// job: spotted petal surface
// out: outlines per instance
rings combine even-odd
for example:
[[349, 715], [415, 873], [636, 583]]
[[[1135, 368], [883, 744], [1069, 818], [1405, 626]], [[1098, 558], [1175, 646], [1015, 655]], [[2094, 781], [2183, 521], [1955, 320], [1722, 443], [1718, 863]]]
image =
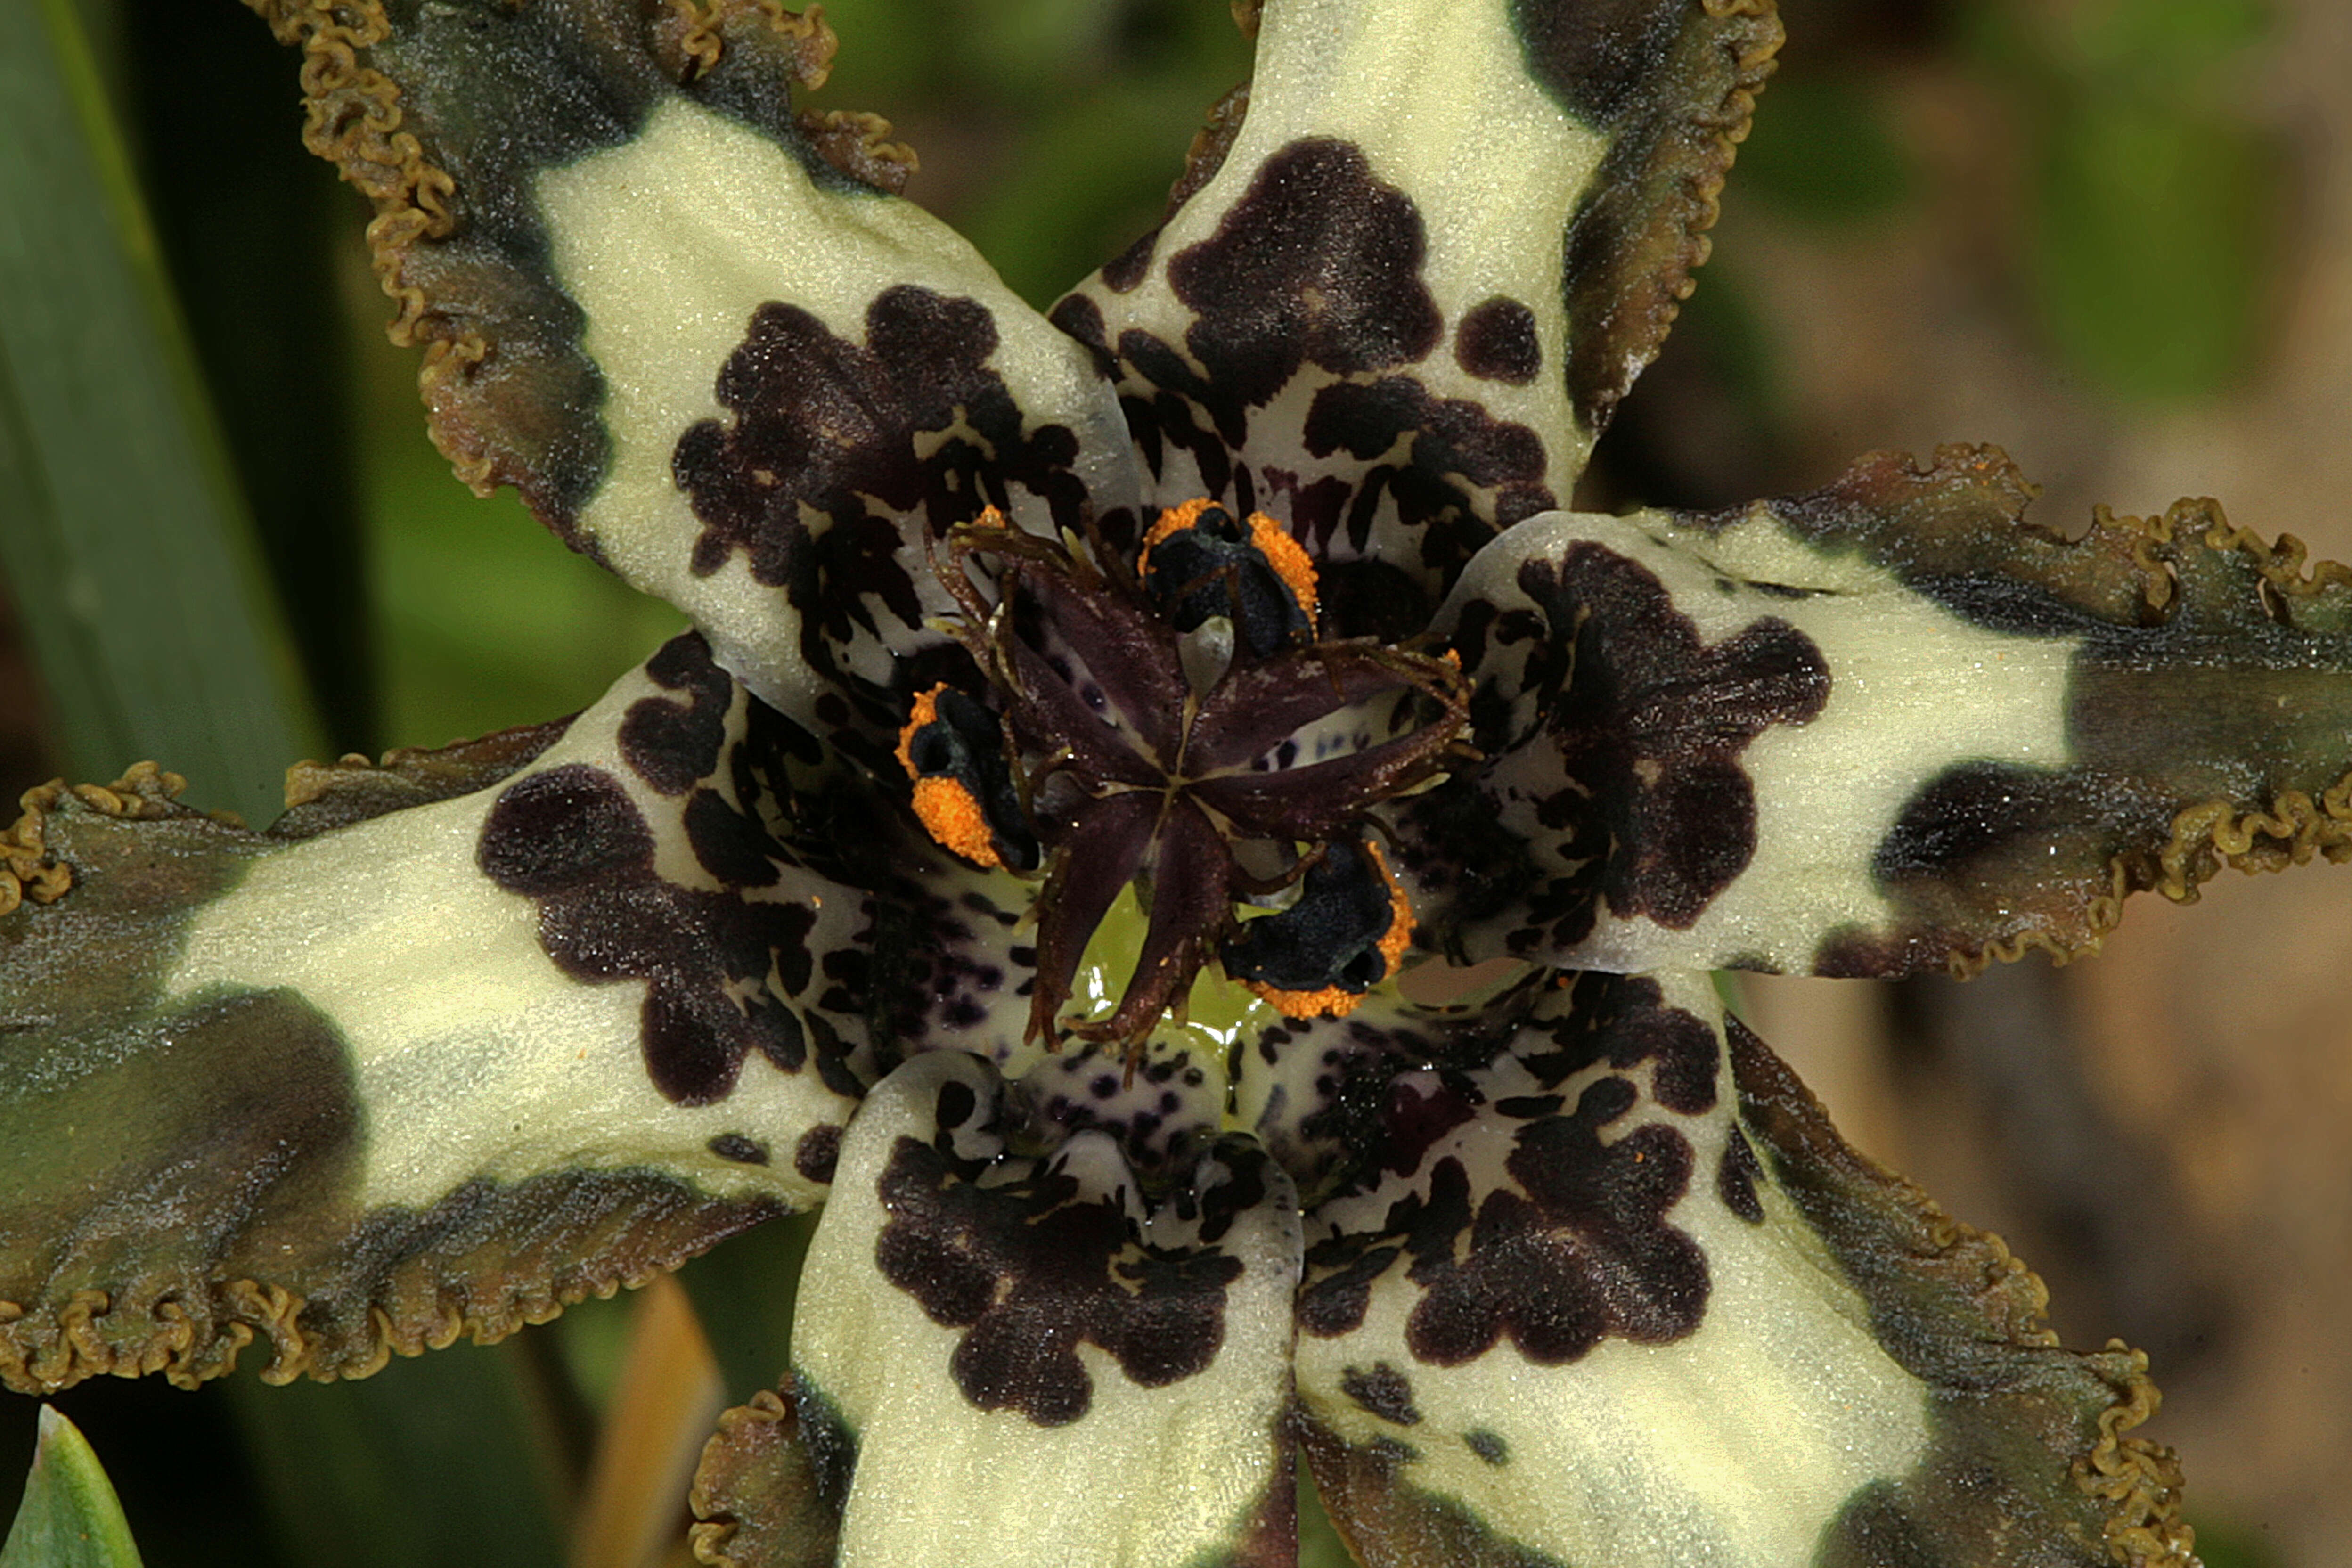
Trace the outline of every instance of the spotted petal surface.
[[1107, 1133], [1080, 1131], [1046, 1157], [1022, 1157], [1007, 1145], [1020, 1121], [994, 1072], [967, 1056], [932, 1052], [903, 1067], [868, 1098], [844, 1146], [837, 1185], [812, 1246], [793, 1337], [798, 1413], [821, 1492], [840, 1512], [840, 1562], [873, 1564], [1268, 1564], [1292, 1562], [1292, 1474], [1286, 1415], [1299, 1236], [1295, 1198], [1282, 1170], [1244, 1138], [1217, 1142], [1175, 1193], [1150, 1200]]
[[1845, 1150], [1767, 1051], [1722, 1017], [1706, 975], [1558, 977], [1521, 1016], [1514, 1039], [1489, 1059], [1394, 1077], [1361, 1183], [1310, 1215], [1297, 1363], [1306, 1451], [1337, 1521], [1370, 1568], [1407, 1565], [1917, 1563], [2110, 1563], [2109, 1547], [2156, 1556], [2148, 1505], [2166, 1481], [2160, 1458], [2117, 1437], [2144, 1415], [2147, 1394], [2136, 1357], [2066, 1353], [2040, 1328], [2040, 1289], [1994, 1242], [1972, 1236]]
[[1618, 971], [1669, 963], [1882, 976], [1941, 966], [1963, 973], [2035, 946], [2065, 954], [2098, 945], [2127, 893], [2150, 887], [2184, 898], [2224, 862], [2258, 869], [2352, 851], [2352, 578], [2332, 564], [2306, 574], [2299, 543], [2267, 545], [2229, 524], [2212, 502], [2183, 502], [2162, 519], [2112, 519], [2074, 542], [2020, 521], [2030, 491], [1999, 452], [1949, 447], [1929, 464], [1873, 457], [1823, 491], [1720, 514], [1533, 519], [1479, 558], [1443, 619], [1475, 680], [1474, 735], [1493, 765], [1408, 807], [1423, 917], [1463, 950]]
[[1443, 588], [1496, 530], [1566, 501], [1599, 428], [1664, 336], [1714, 216], [1714, 198], [1780, 36], [1769, 5], [1728, 0], [1480, 0], [1433, 9], [1301, 0], [1265, 7], [1254, 80], [1186, 176], [1193, 189], [1164, 225], [1055, 309], [1054, 319], [1105, 356], [1163, 502], [1201, 495], [1273, 512], [1327, 563], [1374, 563], [1342, 574], [1341, 612]]
[[903, 715], [900, 659], [940, 640], [923, 623], [948, 603], [925, 566], [922, 542], [993, 503], [1025, 527], [1075, 527], [1089, 510], [1133, 504], [1132, 454], [1114, 400], [1086, 354], [1011, 293], [961, 237], [887, 190], [904, 178], [904, 158], [877, 121], [793, 113], [793, 91], [822, 81], [834, 45], [821, 20], [748, 0], [647, 6], [632, 0], [544, 0], [538, 4], [252, 0], [306, 55], [313, 145], [377, 201], [377, 268], [401, 309], [394, 336], [426, 344], [425, 386], [438, 440], [476, 484], [510, 483], [566, 542], [689, 614], [727, 664], [767, 700], [820, 731], [891, 731]]
[[830, 1176], [840, 1130], [873, 1072], [861, 967], [873, 912], [793, 815], [815, 809], [786, 780], [814, 742], [720, 671], [693, 636], [676, 640], [575, 720], [387, 765], [297, 770], [299, 805], [268, 835], [173, 806], [151, 773], [117, 791], [53, 792], [35, 827], [68, 889], [0, 917], [0, 1028], [11, 1068], [0, 1081], [0, 1377], [44, 1392], [98, 1372], [163, 1371], [184, 1383], [221, 1373], [257, 1333], [270, 1340], [269, 1375], [354, 1375], [467, 1330], [488, 1338], [677, 1263], [735, 1228], [814, 1201]]
[[[102, 1370], [202, 1379], [266, 1336], [273, 1377], [352, 1375], [467, 1331], [488, 1337], [677, 1262], [734, 1228], [826, 1196], [780, 1390], [728, 1416], [696, 1487], [705, 1556], [744, 1565], [1276, 1564], [1293, 1561], [1294, 1445], [1367, 1565], [2182, 1564], [2167, 1458], [2126, 1436], [2155, 1398], [2130, 1352], [2074, 1356], [2050, 1342], [2031, 1275], [1849, 1151], [1703, 976], [1717, 965], [1881, 975], [2095, 944], [2135, 888], [2187, 895], [2219, 866], [2352, 857], [2352, 575], [2235, 531], [2208, 502], [2067, 541], [2021, 524], [2025, 487], [1994, 453], [1869, 459], [1823, 491], [1716, 515], [1564, 511], [1596, 435], [1670, 326], [1780, 34], [1767, 0], [1267, 0], [1255, 76], [1198, 144], [1164, 225], [1041, 318], [896, 188], [905, 163], [877, 121], [795, 110], [831, 58], [830, 32], [768, 0], [251, 0], [304, 58], [310, 141], [376, 202], [373, 249], [444, 447], [476, 485], [510, 483], [567, 542], [688, 611], [697, 626], [576, 718], [440, 752], [296, 772], [289, 816], [260, 834], [180, 809], [152, 769], [110, 790], [40, 791], [0, 853], [0, 1378], [43, 1392]], [[1406, 944], [1524, 963], [1491, 994], [1440, 1008], [1404, 1000], [1395, 969]]]

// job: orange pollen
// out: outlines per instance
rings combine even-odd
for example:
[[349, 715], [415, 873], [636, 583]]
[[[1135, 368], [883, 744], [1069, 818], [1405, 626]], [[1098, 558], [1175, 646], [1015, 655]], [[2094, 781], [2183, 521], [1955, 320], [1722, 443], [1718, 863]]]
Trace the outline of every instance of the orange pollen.
[[[1316, 620], [1318, 605], [1318, 575], [1306, 552], [1278, 522], [1264, 512], [1252, 512], [1246, 520], [1252, 543], [1291, 592], [1310, 624]], [[1197, 498], [1164, 510], [1144, 537], [1136, 567], [1139, 576], [1147, 571], [1151, 548], [1178, 531], [1192, 526], [1202, 512], [1217, 503], [1208, 498]]]
[[938, 720], [937, 700], [939, 693], [946, 689], [946, 683], [941, 682], [918, 696], [913, 703], [909, 721], [902, 727], [895, 754], [909, 777], [919, 781], [919, 774], [911, 758], [910, 750], [913, 738], [919, 731]]
[[1391, 892], [1391, 921], [1377, 945], [1386, 963], [1381, 977], [1383, 981], [1395, 975], [1410, 945], [1415, 927], [1411, 901], [1389, 867], [1378, 844], [1368, 837], [1363, 844]]
[[1342, 1017], [1353, 1011], [1366, 1000], [1369, 993], [1352, 993], [1333, 985], [1312, 993], [1282, 990], [1262, 982], [1245, 980], [1244, 984], [1263, 1000], [1288, 1017], [1301, 1020], [1318, 1016]]
[[1173, 534], [1193, 525], [1203, 511], [1214, 504], [1209, 498], [1196, 498], [1163, 511], [1144, 538], [1137, 569], [1139, 575], [1148, 562], [1150, 548]]
[[911, 757], [911, 744], [917, 732], [939, 720], [936, 702], [947, 685], [942, 681], [915, 698], [908, 722], [902, 727], [896, 751], [898, 759], [914, 783], [912, 806], [919, 819], [937, 843], [989, 868], [1002, 868], [1003, 862], [994, 847], [993, 836], [979, 803], [966, 785], [954, 778], [921, 776]]
[[1254, 511], [1247, 520], [1253, 543], [1290, 591], [1311, 626], [1316, 622], [1318, 608], [1318, 577], [1309, 557], [1290, 533], [1265, 513]]
[[916, 779], [912, 802], [915, 814], [936, 841], [960, 856], [990, 868], [1001, 868], [1003, 864], [993, 845], [993, 837], [979, 804], [966, 785], [952, 778], [929, 777]]

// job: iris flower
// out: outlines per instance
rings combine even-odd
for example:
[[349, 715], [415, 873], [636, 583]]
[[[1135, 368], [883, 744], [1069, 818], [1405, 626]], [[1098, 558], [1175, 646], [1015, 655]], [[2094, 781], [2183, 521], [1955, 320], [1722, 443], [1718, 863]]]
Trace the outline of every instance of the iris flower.
[[[310, 143], [374, 199], [373, 250], [443, 448], [478, 488], [511, 484], [568, 543], [688, 613], [694, 626], [579, 715], [447, 748], [293, 769], [285, 816], [258, 832], [177, 805], [170, 774], [37, 791], [1, 848], [0, 1375], [39, 1393], [100, 1373], [210, 1378], [250, 1344], [273, 1379], [354, 1377], [467, 1332], [486, 1340], [659, 1272], [747, 1226], [822, 1203], [781, 1388], [726, 1417], [696, 1488], [704, 1557], [745, 1564], [1278, 1563], [1292, 1559], [1298, 1459], [1366, 1564], [2150, 1564], [2190, 1562], [2171, 1456], [2130, 1435], [2157, 1401], [2140, 1355], [2061, 1349], [2021, 1264], [1845, 1146], [1785, 1067], [1717, 1003], [1714, 968], [1879, 977], [2095, 948], [2126, 897], [2352, 845], [2352, 578], [2236, 529], [2205, 500], [2066, 538], [2022, 521], [2029, 488], [1994, 450], [1865, 458], [1826, 489], [1713, 514], [1570, 510], [1592, 442], [1670, 326], [1780, 35], [1768, 0], [1265, 0], [1254, 81], [1213, 110], [1159, 226], [1040, 316], [943, 226], [896, 195], [908, 159], [876, 120], [794, 110], [835, 48], [823, 22], [761, 0], [254, 0], [302, 59]], [[1416, 1002], [1403, 975], [1450, 963], [1484, 989]]]

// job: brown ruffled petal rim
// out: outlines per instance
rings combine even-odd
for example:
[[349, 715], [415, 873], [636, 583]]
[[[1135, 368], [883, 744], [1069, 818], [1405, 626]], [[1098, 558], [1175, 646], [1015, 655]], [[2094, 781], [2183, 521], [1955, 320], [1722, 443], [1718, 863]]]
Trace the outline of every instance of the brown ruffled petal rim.
[[1863, 977], [1947, 970], [1962, 977], [2037, 949], [2060, 958], [2097, 948], [2131, 893], [2153, 889], [2182, 901], [2225, 864], [2251, 870], [2352, 857], [2352, 570], [2308, 562], [2292, 537], [2268, 544], [2199, 498], [2147, 519], [2101, 514], [2078, 539], [2041, 527], [2026, 514], [2033, 490], [1997, 448], [1947, 446], [1927, 461], [1874, 453], [1819, 490], [1716, 513], [1533, 518], [1478, 557], [1440, 621], [1475, 685], [1473, 742], [1492, 760], [1399, 808], [1399, 859], [1433, 945], [1469, 958], [1502, 952], [1579, 968], [1724, 967]]
[[696, 1471], [688, 1499], [696, 1520], [689, 1537], [696, 1560], [722, 1568], [833, 1568], [840, 1526], [837, 1510], [823, 1501], [795, 1408], [775, 1392], [761, 1390], [747, 1405], [725, 1411]]
[[[331, 762], [299, 762], [287, 769], [287, 811], [268, 830], [272, 839], [301, 839], [394, 811], [480, 790], [519, 769], [562, 738], [569, 720], [555, 720], [436, 748], [405, 745], [373, 762], [353, 752]], [[16, 796], [16, 823], [0, 837], [0, 914], [10, 914], [26, 902], [55, 902], [73, 889], [73, 865], [49, 847], [49, 819], [68, 803], [132, 824], [174, 816], [205, 816], [226, 826], [238, 826], [235, 813], [197, 811], [178, 802], [189, 781], [150, 762], [135, 762], [118, 780], [104, 785], [71, 785], [58, 777]]]
[[[2025, 1428], [2053, 1447], [2081, 1442], [2063, 1474], [2094, 1511], [2111, 1560], [2126, 1568], [2195, 1568], [2194, 1531], [2179, 1520], [2182, 1474], [2174, 1450], [2129, 1435], [2155, 1413], [2160, 1400], [2144, 1353], [2115, 1342], [2094, 1354], [2064, 1351], [2046, 1323], [2047, 1288], [1998, 1237], [1951, 1218], [1918, 1189], [1844, 1144], [1815, 1099], [1755, 1036], [1734, 1021], [1727, 1029], [1743, 1121], [1779, 1180], [1873, 1305], [1873, 1331], [1888, 1351], [1954, 1409], [2011, 1402], [2043, 1415]], [[1973, 1325], [1975, 1337], [1951, 1335], [1954, 1325]], [[1919, 1484], [1937, 1487], [1932, 1460]], [[2044, 1506], [2063, 1510], [2064, 1500], [2052, 1496]]]
[[[825, 1500], [817, 1472], [817, 1458], [793, 1399], [777, 1391], [761, 1390], [748, 1404], [724, 1411], [696, 1470], [688, 1499], [695, 1519], [688, 1536], [695, 1559], [714, 1568], [835, 1568], [842, 1519], [838, 1508]], [[1282, 1481], [1271, 1489], [1222, 1568], [1292, 1568], [1297, 1560], [1297, 1494], [1285, 1464]], [[826, 1454], [825, 1463], [847, 1469], [854, 1454]], [[819, 1444], [845, 1439], [845, 1433], [818, 1437]]]
[[[2332, 562], [2311, 563], [2305, 543], [2287, 533], [2272, 542], [2232, 521], [2212, 498], [2186, 498], [2155, 517], [2121, 516], [2099, 508], [2090, 535], [2073, 544], [2027, 524], [2017, 529], [2014, 568], [2065, 603], [2150, 626], [2177, 625], [2217, 637], [2229, 626], [2242, 627], [2247, 645], [2278, 632], [2305, 637], [2305, 675], [2329, 669], [2352, 626], [2352, 568]], [[2248, 873], [2282, 870], [2322, 856], [2334, 864], [2352, 859], [2352, 773], [2298, 731], [2274, 742], [2261, 732], [2274, 670], [2249, 668], [2235, 750], [2252, 787], [2182, 805], [2170, 817], [2168, 833], [2151, 834], [2106, 858], [2104, 876], [2085, 879], [2079, 910], [2035, 911], [2015, 930], [1977, 943], [1945, 939], [1942, 966], [1960, 979], [2038, 949], [2058, 963], [2099, 951], [2131, 894], [2152, 889], [2173, 902], [2196, 902], [2200, 886], [2227, 866]], [[2201, 693], [2186, 687], [2190, 659], [2168, 667], [2160, 652], [2137, 668], [2128, 655], [2084, 659], [2074, 725], [2086, 735], [2105, 709], [2105, 731], [2137, 739], [2085, 746], [2086, 760], [2116, 779], [2164, 786], [2155, 763], [2176, 760], [2184, 770], [2228, 754], [2189, 719], [2171, 735], [2170, 718], [2144, 698], [2133, 705], [2131, 681], [2183, 679], [2177, 712], [2198, 715]], [[1885, 456], [1858, 464], [1850, 480], [1864, 483], [1904, 467], [1925, 488], [1975, 471], [2007, 495], [2016, 516], [2032, 492], [1997, 447], [1945, 447], [1923, 468]], [[2278, 707], [2310, 700], [2280, 683]], [[2159, 723], [2128, 721], [2142, 708]], [[2301, 787], [2279, 787], [2300, 773]], [[2302, 731], [2321, 730], [2297, 716]], [[1869, 973], [1879, 967], [1857, 951]]]
[[296, 841], [372, 817], [487, 788], [523, 768], [562, 737], [572, 720], [568, 718], [517, 728], [438, 748], [399, 748], [386, 752], [375, 763], [358, 753], [346, 754], [331, 764], [306, 760], [288, 769], [285, 781], [286, 813], [268, 829], [270, 837]]
[[[10, 843], [39, 850], [71, 880], [70, 895], [0, 914], [0, 1026], [12, 1069], [0, 1077], [0, 1384], [43, 1394], [96, 1374], [160, 1373], [184, 1386], [229, 1371], [247, 1344], [268, 1342], [267, 1379], [357, 1377], [465, 1334], [493, 1341], [579, 1300], [641, 1283], [820, 1191], [843, 1098], [809, 1062], [766, 1056], [745, 1099], [662, 1100], [637, 995], [618, 991], [607, 1006], [546, 947], [541, 911], [496, 881], [499, 867], [562, 880], [570, 871], [560, 812], [528, 846], [491, 843], [506, 781], [567, 736], [616, 773], [575, 761], [530, 777], [603, 781], [582, 795], [619, 832], [585, 847], [607, 883], [645, 859], [663, 806], [696, 812], [711, 858], [763, 888], [782, 877], [782, 846], [708, 826], [753, 816], [783, 766], [745, 700], [688, 637], [624, 680], [591, 714], [465, 743], [291, 770], [287, 816], [262, 834], [173, 803], [179, 781], [144, 767], [112, 787], [41, 790]], [[697, 862], [698, 889], [654, 885], [693, 952], [742, 941], [730, 898]], [[439, 1028], [435, 995], [473, 984], [523, 1009], [467, 1006], [459, 1027]], [[660, 939], [642, 897], [625, 906], [633, 933]], [[530, 1076], [536, 1048], [561, 1065], [552, 1078]], [[699, 1040], [667, 1014], [665, 1042]], [[667, 784], [628, 795], [620, 773]], [[415, 1064], [406, 1077], [373, 1071], [387, 1058]]]
[[[306, 115], [304, 142], [316, 155], [331, 160], [372, 203], [376, 216], [366, 230], [376, 277], [397, 308], [388, 333], [398, 346], [424, 345], [425, 353], [419, 381], [431, 403], [488, 355], [489, 344], [480, 332], [459, 327], [431, 309], [425, 288], [410, 277], [409, 258], [421, 243], [446, 238], [458, 226], [452, 205], [457, 183], [446, 170], [429, 159], [415, 133], [402, 131], [401, 90], [391, 79], [362, 61], [362, 54], [393, 34], [382, 0], [348, 5], [331, 0], [248, 0], [281, 42], [300, 47]], [[494, 458], [472, 443], [447, 442], [443, 447], [464, 480], [484, 494], [492, 481]]]
[[[1213, 179], [1224, 162], [1246, 116], [1252, 84], [1244, 80], [1212, 105], [1188, 147], [1184, 165], [1169, 195], [1163, 217], [1171, 216]], [[1255, 37], [1256, 12], [1253, 5], [1243, 31]], [[1152, 241], [1149, 236], [1137, 243], [1148, 247]], [[1235, 5], [1236, 17], [1240, 20], [1241, 5]]]
[[[455, 264], [434, 254], [470, 227], [469, 203], [488, 194], [462, 190], [443, 151], [420, 135], [400, 83], [378, 56], [408, 41], [387, 0], [247, 0], [280, 41], [301, 48], [306, 147], [335, 164], [375, 207], [367, 233], [376, 276], [397, 307], [387, 331], [394, 343], [425, 351], [419, 375], [435, 441], [466, 483], [483, 495], [499, 484], [516, 484], [545, 521], [560, 521], [567, 510], [550, 491], [562, 489], [561, 414], [530, 407], [535, 358], [575, 353], [572, 345], [508, 342], [532, 321], [528, 311], [495, 319], [530, 279], [455, 277], [480, 257]], [[814, 89], [825, 79], [837, 41], [814, 7], [800, 16], [770, 0], [667, 0], [657, 17], [629, 16], [661, 72], [681, 87], [698, 83], [742, 56], [746, 76]], [[916, 163], [911, 151], [890, 141], [888, 123], [875, 115], [802, 112], [794, 121], [814, 153], [841, 174], [880, 190], [897, 192]]]
[[48, 820], [68, 798], [92, 812], [126, 820], [150, 819], [175, 814], [202, 815], [173, 804], [187, 784], [184, 776], [162, 771], [153, 762], [141, 762], [110, 785], [79, 784], [68, 787], [61, 778], [28, 790], [20, 796], [20, 816], [0, 840], [0, 917], [11, 913], [27, 900], [39, 904], [51, 904], [69, 892], [75, 879], [72, 866], [48, 847]]
[[1569, 237], [1570, 382], [1580, 420], [1595, 433], [1603, 428], [1640, 373], [1656, 357], [1709, 255], [1721, 193], [1785, 37], [1774, 0], [1703, 0], [1706, 25], [1685, 26], [1668, 76], [1720, 89], [1714, 100], [1688, 103], [1669, 95], [1654, 109], [1631, 110], [1602, 181], [1578, 213]]
[[[360, 1258], [308, 1296], [250, 1278], [210, 1279], [201, 1265], [146, 1271], [137, 1285], [114, 1294], [87, 1288], [26, 1305], [0, 1300], [0, 1386], [46, 1395], [95, 1375], [135, 1376], [158, 1373], [183, 1388], [233, 1371], [245, 1346], [266, 1341], [269, 1359], [258, 1373], [268, 1384], [365, 1378], [395, 1354], [411, 1357], [466, 1337], [485, 1344], [558, 1316], [566, 1305], [641, 1286], [740, 1230], [785, 1211], [772, 1200], [700, 1200], [681, 1184], [643, 1173], [577, 1173], [531, 1178], [509, 1188], [482, 1182], [422, 1214], [380, 1211], [362, 1226]], [[420, 1248], [401, 1246], [409, 1236], [434, 1238]]]
[[[288, 769], [285, 784], [286, 812], [267, 832], [272, 839], [297, 840], [392, 811], [481, 789], [514, 773], [559, 739], [571, 721], [566, 719], [502, 731], [441, 748], [402, 748], [385, 752], [379, 763], [354, 752], [325, 764], [305, 760]], [[0, 840], [0, 917], [26, 903], [53, 904], [74, 887], [74, 867], [48, 846], [48, 822], [68, 802], [100, 816], [124, 820], [155, 820], [169, 816], [206, 817], [230, 826], [238, 826], [233, 813], [203, 813], [176, 804], [188, 781], [144, 760], [108, 785], [68, 784], [59, 778], [22, 794], [19, 816]]]
[[2087, 901], [2079, 934], [2062, 936], [2036, 930], [1948, 955], [1946, 969], [1956, 979], [1971, 979], [1993, 964], [2017, 962], [2030, 952], [2041, 951], [2058, 965], [2101, 952], [2105, 939], [2122, 921], [2124, 902], [2136, 892], [2154, 890], [2174, 903], [2196, 903], [2202, 886], [2226, 866], [2250, 874], [2279, 871], [2308, 863], [2316, 854], [2337, 865], [2352, 858], [2352, 772], [2316, 796], [2294, 789], [2277, 795], [2268, 810], [2242, 811], [2237, 803], [2220, 798], [2188, 807], [2175, 816], [2170, 840], [2152, 856], [2141, 851], [2116, 855], [2108, 865], [2111, 891]]

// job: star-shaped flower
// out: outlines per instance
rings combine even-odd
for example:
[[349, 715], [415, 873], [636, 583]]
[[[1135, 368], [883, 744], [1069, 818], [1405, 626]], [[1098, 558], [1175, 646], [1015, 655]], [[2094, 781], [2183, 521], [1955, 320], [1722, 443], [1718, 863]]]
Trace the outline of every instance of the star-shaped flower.
[[[705, 1556], [740, 1563], [1271, 1563], [1289, 1561], [1297, 1455], [1367, 1564], [2187, 1563], [2169, 1456], [2126, 1435], [2155, 1402], [2140, 1357], [2058, 1349], [2030, 1273], [1844, 1146], [1777, 1059], [1717, 1004], [1711, 967], [1880, 976], [2095, 946], [2128, 892], [2352, 850], [2352, 577], [2235, 530], [2206, 501], [2067, 540], [2021, 521], [2028, 489], [1997, 452], [1867, 458], [1823, 491], [1714, 515], [1566, 510], [1591, 442], [1671, 323], [1780, 35], [1768, 0], [1268, 0], [1253, 85], [1213, 112], [1160, 226], [1040, 317], [895, 187], [906, 160], [877, 121], [794, 111], [834, 40], [767, 0], [255, 0], [303, 58], [311, 142], [379, 205], [372, 237], [442, 444], [476, 485], [511, 484], [569, 542], [696, 623], [583, 714], [440, 751], [294, 770], [287, 816], [259, 834], [174, 805], [166, 774], [37, 795], [0, 851], [0, 1142], [21, 1163], [0, 1200], [0, 1375], [41, 1391], [102, 1371], [208, 1378], [260, 1337], [274, 1376], [352, 1376], [465, 1331], [495, 1337], [785, 1211], [823, 1203], [782, 1391], [727, 1418], [698, 1486]], [[1443, 1005], [1406, 998], [1408, 952], [1518, 967]]]

